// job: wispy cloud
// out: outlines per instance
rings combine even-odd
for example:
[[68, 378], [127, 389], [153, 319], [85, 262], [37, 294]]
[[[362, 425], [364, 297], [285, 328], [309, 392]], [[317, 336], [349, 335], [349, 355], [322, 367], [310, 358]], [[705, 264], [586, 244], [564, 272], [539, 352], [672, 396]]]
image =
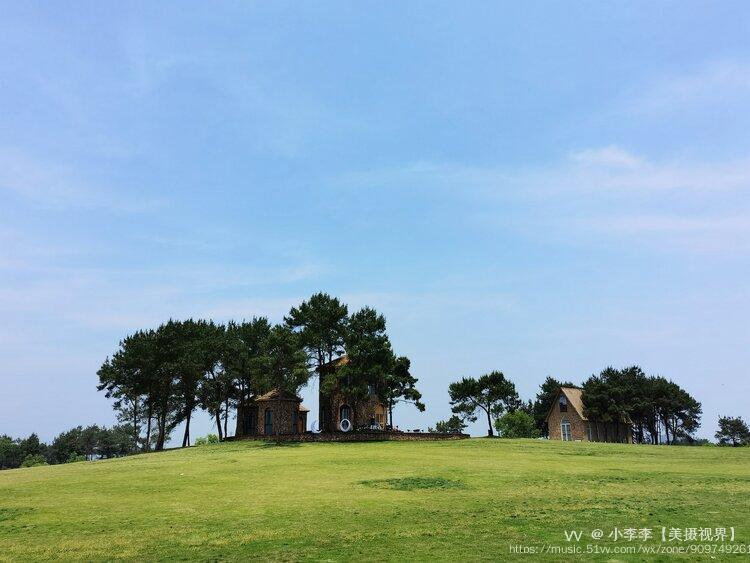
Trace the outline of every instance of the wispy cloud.
[[[670, 235], [669, 248], [682, 237], [687, 247], [697, 250], [719, 249], [725, 241], [728, 248], [737, 249], [738, 243], [748, 230], [746, 218], [750, 216], [750, 158], [722, 161], [677, 158], [667, 159], [652, 159], [615, 145], [571, 151], [558, 161], [532, 168], [516, 169], [448, 163], [417, 162], [395, 167], [352, 173], [338, 178], [336, 183], [347, 188], [409, 189], [435, 197], [445, 197], [475, 209], [471, 215], [486, 227], [501, 226], [531, 232], [552, 227], [557, 237], [579, 237], [585, 232], [618, 236], [651, 235]], [[692, 243], [702, 234], [707, 235], [710, 245]]]
[[639, 93], [632, 96], [626, 105], [628, 110], [637, 113], [645, 113], [662, 115], [675, 113], [701, 106], [719, 105], [736, 102], [746, 104], [748, 95], [750, 95], [750, 62], [743, 60], [723, 60], [707, 62], [693, 69], [660, 77], [649, 84]]
[[161, 200], [145, 198], [141, 196], [127, 196], [102, 183], [84, 178], [70, 166], [63, 166], [46, 160], [33, 157], [23, 151], [7, 149], [0, 149], [0, 193], [4, 190], [11, 192], [40, 207], [57, 209], [78, 208], [97, 208], [120, 212], [142, 212], [152, 210], [163, 205]]

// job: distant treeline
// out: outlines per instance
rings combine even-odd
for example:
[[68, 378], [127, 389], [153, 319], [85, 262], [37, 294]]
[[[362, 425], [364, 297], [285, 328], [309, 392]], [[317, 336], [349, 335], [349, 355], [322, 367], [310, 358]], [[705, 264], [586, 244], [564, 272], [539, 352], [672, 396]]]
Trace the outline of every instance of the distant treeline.
[[57, 464], [96, 459], [118, 457], [134, 453], [130, 431], [127, 426], [117, 425], [109, 428], [94, 425], [86, 427], [79, 426], [58, 435], [50, 445], [41, 442], [35, 433], [24, 439], [15, 439], [6, 435], [0, 435], [0, 469], [9, 469], [49, 464]]

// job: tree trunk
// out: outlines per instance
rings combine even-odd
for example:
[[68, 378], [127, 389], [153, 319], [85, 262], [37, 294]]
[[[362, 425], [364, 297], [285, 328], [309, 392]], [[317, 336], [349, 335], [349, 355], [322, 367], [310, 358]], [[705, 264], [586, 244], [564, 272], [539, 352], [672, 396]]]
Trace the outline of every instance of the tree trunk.
[[488, 437], [493, 437], [494, 433], [492, 428], [492, 424], [490, 410], [488, 407], [486, 410], [488, 425]]
[[133, 401], [133, 452], [137, 451], [138, 447], [139, 430], [137, 422], [138, 422], [138, 397], [136, 396]]
[[392, 431], [394, 429], [393, 420], [393, 400], [389, 398], [389, 424]]
[[152, 425], [153, 412], [153, 408], [151, 404], [149, 404], [147, 415], [148, 415], [147, 425], [146, 438], [144, 446], [144, 451], [148, 452], [150, 449], [151, 443], [150, 445]]
[[190, 427], [191, 417], [192, 411], [188, 411], [186, 415], [186, 424], [183, 439], [182, 446], [183, 448], [190, 445]]
[[228, 416], [229, 410], [229, 399], [228, 396], [225, 400], [224, 424], [224, 437], [228, 436], [227, 435]]
[[223, 440], [222, 430], [220, 408], [218, 408], [215, 412], [215, 417], [217, 428], [218, 436], [220, 441]]
[[167, 413], [168, 407], [166, 403], [162, 405], [161, 411], [159, 415], [158, 426], [158, 435], [155, 450], [159, 451], [163, 450], [165, 444], [166, 436], [166, 423], [168, 412]]

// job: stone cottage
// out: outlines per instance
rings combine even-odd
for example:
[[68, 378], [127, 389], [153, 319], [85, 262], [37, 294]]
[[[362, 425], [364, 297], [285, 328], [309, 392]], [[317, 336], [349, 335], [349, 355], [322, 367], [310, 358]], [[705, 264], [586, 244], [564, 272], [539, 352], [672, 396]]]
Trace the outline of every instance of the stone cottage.
[[326, 377], [331, 377], [336, 371], [349, 362], [349, 358], [345, 355], [327, 364], [320, 370], [319, 393], [319, 423], [321, 432], [334, 432], [365, 428], [372, 429], [386, 429], [386, 407], [379, 399], [372, 386], [369, 391], [369, 397], [364, 401], [355, 401], [351, 398], [347, 397], [336, 389], [328, 393], [324, 392]]
[[302, 405], [302, 399], [295, 394], [287, 392], [277, 388], [259, 396], [251, 398], [243, 407], [238, 407], [235, 437], [272, 436], [280, 435], [301, 434], [307, 432], [307, 414], [309, 410]]
[[586, 416], [582, 396], [582, 389], [563, 386], [558, 393], [546, 417], [550, 440], [613, 442], [632, 443], [632, 422], [625, 420], [607, 423], [589, 420]]

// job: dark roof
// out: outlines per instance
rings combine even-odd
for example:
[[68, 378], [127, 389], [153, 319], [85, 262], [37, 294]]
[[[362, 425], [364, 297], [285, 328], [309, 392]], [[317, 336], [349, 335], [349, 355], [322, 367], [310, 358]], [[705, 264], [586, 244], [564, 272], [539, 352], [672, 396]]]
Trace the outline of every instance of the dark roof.
[[302, 399], [295, 394], [283, 390], [278, 388], [276, 388], [256, 398], [255, 397], [255, 401], [267, 401], [272, 400], [293, 401], [301, 403]]

